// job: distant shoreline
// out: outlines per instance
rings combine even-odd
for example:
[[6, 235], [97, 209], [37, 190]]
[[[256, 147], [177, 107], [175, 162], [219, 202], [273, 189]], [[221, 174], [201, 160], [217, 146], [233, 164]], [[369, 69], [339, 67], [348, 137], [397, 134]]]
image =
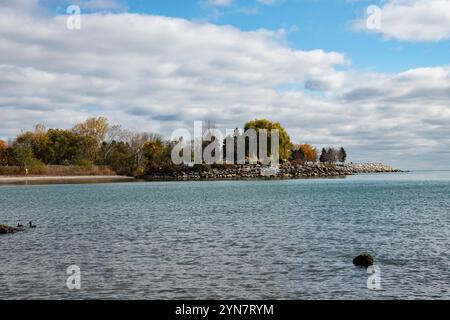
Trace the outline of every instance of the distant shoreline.
[[353, 164], [340, 165], [312, 164], [297, 166], [293, 166], [288, 163], [280, 166], [279, 170], [275, 175], [267, 176], [262, 174], [263, 167], [259, 165], [234, 165], [226, 169], [213, 169], [209, 168], [207, 172], [191, 168], [184, 167], [184, 169], [176, 173], [168, 174], [162, 174], [154, 173], [136, 177], [113, 175], [46, 175], [0, 175], [0, 184], [24, 184], [31, 183], [35, 184], [44, 183], [106, 183], [110, 182], [157, 181], [206, 181], [235, 180], [267, 180], [290, 179], [331, 178], [342, 178], [351, 175], [369, 173], [385, 173], [404, 172], [383, 164]]

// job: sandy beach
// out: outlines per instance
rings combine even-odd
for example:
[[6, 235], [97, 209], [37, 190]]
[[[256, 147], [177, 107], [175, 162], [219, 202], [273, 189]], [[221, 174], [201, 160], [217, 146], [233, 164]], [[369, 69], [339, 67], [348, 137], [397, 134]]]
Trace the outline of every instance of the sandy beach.
[[88, 181], [105, 181], [103, 182], [110, 181], [131, 181], [135, 179], [133, 177], [121, 176], [50, 176], [44, 175], [42, 176], [0, 176], [0, 183], [9, 183], [32, 182], [38, 182], [42, 181], [53, 182]]

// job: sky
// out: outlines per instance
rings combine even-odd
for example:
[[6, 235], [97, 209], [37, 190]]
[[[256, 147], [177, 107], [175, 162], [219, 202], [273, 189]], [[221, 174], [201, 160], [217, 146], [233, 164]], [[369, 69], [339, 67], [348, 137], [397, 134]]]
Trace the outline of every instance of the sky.
[[[192, 131], [195, 120], [213, 120], [219, 129], [234, 129], [255, 118], [267, 118], [282, 123], [295, 143], [310, 143], [320, 148], [325, 146], [346, 147], [351, 162], [384, 162], [402, 169], [450, 169], [450, 0], [168, 0], [164, 1], [124, 0], [0, 0], [0, 139], [10, 140], [22, 130], [32, 130], [38, 122], [49, 127], [69, 128], [89, 117], [106, 116], [111, 122], [132, 130], [163, 133], [168, 138], [175, 129], [186, 128]], [[68, 28], [67, 7], [76, 4], [81, 8], [80, 29]]]

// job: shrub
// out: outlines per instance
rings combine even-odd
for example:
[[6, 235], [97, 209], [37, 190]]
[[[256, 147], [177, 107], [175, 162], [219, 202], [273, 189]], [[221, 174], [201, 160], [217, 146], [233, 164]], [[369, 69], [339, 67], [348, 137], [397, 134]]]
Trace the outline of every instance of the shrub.
[[0, 175], [20, 175], [25, 173], [24, 169], [17, 166], [0, 166]]
[[88, 168], [92, 168], [94, 165], [92, 161], [87, 159], [79, 158], [74, 160], [73, 165]]
[[28, 173], [31, 174], [39, 175], [43, 174], [47, 174], [47, 166], [39, 160], [35, 159], [34, 159], [32, 160], [31, 160], [28, 166]]

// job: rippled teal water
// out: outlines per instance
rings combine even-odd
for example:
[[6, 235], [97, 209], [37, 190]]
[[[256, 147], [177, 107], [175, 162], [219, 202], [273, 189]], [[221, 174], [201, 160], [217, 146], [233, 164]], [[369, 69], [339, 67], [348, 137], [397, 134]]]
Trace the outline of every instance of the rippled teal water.
[[[262, 181], [139, 183], [15, 186], [0, 186], [0, 223], [14, 224], [32, 220], [39, 228], [12, 235], [0, 235], [0, 299], [41, 298], [124, 298], [128, 299], [205, 298], [371, 299], [402, 298], [450, 298], [450, 172], [422, 173], [359, 176], [342, 179]], [[362, 251], [372, 252], [381, 271], [382, 291], [367, 290], [366, 282], [369, 275], [365, 270], [352, 265], [352, 258]], [[66, 268], [73, 263], [81, 267], [81, 291], [69, 291], [66, 286]]]

